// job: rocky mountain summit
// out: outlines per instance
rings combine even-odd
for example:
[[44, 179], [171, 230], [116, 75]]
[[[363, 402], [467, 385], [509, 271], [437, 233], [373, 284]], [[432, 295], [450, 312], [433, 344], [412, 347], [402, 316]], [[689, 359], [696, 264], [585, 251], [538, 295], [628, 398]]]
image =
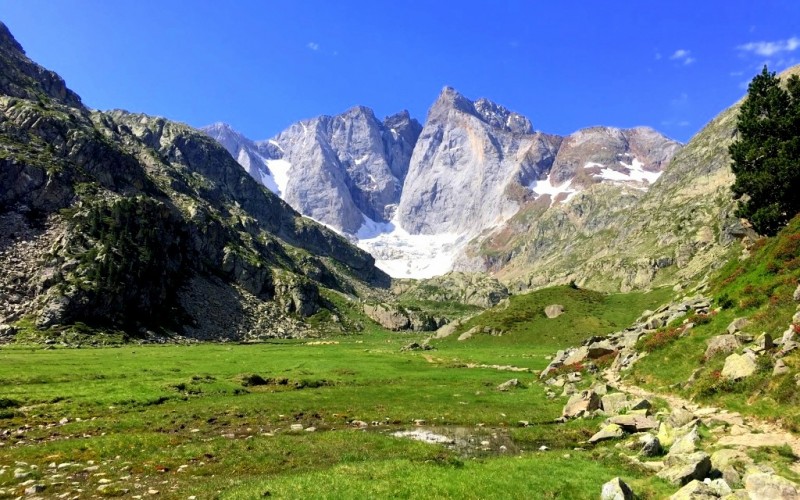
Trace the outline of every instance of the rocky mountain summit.
[[320, 292], [324, 288], [352, 295], [390, 284], [386, 275], [374, 267], [374, 259], [325, 227], [303, 217], [246, 173], [217, 142], [186, 126], [158, 118], [118, 111], [105, 113], [87, 110], [59, 77], [30, 61], [4, 25], [0, 25], [0, 260], [2, 296], [0, 303], [0, 324], [15, 323], [3, 333], [37, 327], [56, 336], [77, 324], [116, 329], [143, 336], [170, 331], [196, 338], [229, 339], [300, 335], [306, 331], [305, 319], [330, 306]]
[[[643, 127], [625, 130], [608, 127], [592, 127], [564, 137], [536, 131], [527, 118], [485, 98], [472, 101], [452, 88], [445, 87], [430, 109], [423, 128], [406, 111], [380, 122], [368, 108], [356, 107], [336, 117], [324, 117], [299, 122], [270, 140], [252, 143], [225, 125], [216, 125], [203, 129], [217, 140], [258, 180], [272, 189], [298, 211], [339, 230], [375, 256], [380, 267], [396, 277], [430, 277], [449, 271], [457, 261], [458, 269], [496, 271], [494, 265], [462, 253], [469, 241], [483, 242], [487, 232], [502, 226], [533, 204], [544, 209], [563, 203], [596, 184], [611, 184], [646, 192], [681, 146], [653, 130]], [[283, 177], [282, 188], [273, 188], [272, 176]], [[266, 165], [264, 171], [252, 167]]]
[[385, 222], [391, 219], [399, 199], [413, 147], [416, 142], [421, 126], [404, 111], [380, 121], [369, 108], [357, 106], [336, 117], [324, 116], [299, 122], [269, 141], [253, 143], [223, 124], [218, 124], [202, 129], [217, 140], [258, 180], [265, 184], [303, 214], [348, 234], [355, 234], [363, 225], [366, 217], [373, 221]]

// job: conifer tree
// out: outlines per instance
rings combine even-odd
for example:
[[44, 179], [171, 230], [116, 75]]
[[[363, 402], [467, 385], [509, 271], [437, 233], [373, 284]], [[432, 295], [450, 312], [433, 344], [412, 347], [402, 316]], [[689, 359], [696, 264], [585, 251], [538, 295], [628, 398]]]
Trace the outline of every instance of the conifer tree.
[[731, 167], [736, 177], [732, 190], [740, 199], [736, 214], [749, 220], [759, 234], [773, 235], [800, 211], [800, 79], [795, 75], [788, 79], [786, 87], [782, 86], [779, 78], [765, 66], [749, 85], [747, 97], [741, 107], [737, 122], [737, 140], [728, 148], [733, 162]]

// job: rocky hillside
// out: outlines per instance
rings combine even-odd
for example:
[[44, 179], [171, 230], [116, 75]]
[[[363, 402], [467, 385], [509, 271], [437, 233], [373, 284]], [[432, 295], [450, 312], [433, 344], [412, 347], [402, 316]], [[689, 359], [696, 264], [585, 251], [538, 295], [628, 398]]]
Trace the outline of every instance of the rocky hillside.
[[555, 283], [575, 281], [584, 286], [605, 290], [627, 290], [664, 284], [685, 283], [701, 277], [719, 263], [731, 242], [752, 235], [733, 214], [733, 201], [730, 186], [733, 180], [726, 149], [734, 136], [736, 105], [719, 115], [678, 152], [651, 189], [644, 191], [629, 184], [606, 184], [593, 186], [577, 194], [567, 203], [552, 207], [535, 202], [527, 204], [514, 217], [484, 240], [474, 241], [457, 267], [465, 269], [487, 269], [495, 272], [514, 289], [519, 290]]
[[0, 25], [0, 270], [0, 323], [4, 332], [45, 330], [55, 336], [71, 326], [123, 330], [132, 335], [152, 335], [151, 330], [163, 329], [198, 338], [242, 338], [297, 335], [308, 331], [304, 319], [331, 305], [319, 295], [322, 287], [354, 295], [366, 291], [368, 286], [388, 287], [388, 277], [375, 267], [373, 258], [331, 231], [303, 217], [246, 173], [218, 143], [186, 126], [163, 119], [117, 111], [106, 113], [89, 111], [59, 77], [30, 61], [4, 25]]

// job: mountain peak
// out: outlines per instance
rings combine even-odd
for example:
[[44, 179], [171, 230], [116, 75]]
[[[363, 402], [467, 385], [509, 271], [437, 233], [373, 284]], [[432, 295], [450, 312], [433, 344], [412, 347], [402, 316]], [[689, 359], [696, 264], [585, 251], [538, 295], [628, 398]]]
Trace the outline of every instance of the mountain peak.
[[0, 94], [31, 100], [40, 100], [41, 93], [69, 107], [82, 108], [83, 106], [79, 96], [69, 89], [62, 78], [54, 72], [47, 70], [30, 60], [25, 54], [23, 49], [10, 32], [5, 24], [0, 21]]
[[441, 110], [456, 109], [463, 112], [471, 114], [475, 114], [475, 109], [473, 103], [467, 98], [450, 86], [445, 86], [440, 93], [431, 109], [430, 113], [432, 114]]

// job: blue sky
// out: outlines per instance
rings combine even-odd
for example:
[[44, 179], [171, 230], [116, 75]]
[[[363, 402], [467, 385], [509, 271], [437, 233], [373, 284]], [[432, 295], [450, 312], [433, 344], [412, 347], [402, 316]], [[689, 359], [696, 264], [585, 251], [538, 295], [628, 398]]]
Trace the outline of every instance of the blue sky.
[[100, 109], [119, 108], [167, 117], [197, 126], [225, 120], [254, 140], [270, 137], [297, 120], [323, 114], [337, 114], [356, 104], [370, 106], [380, 118], [406, 108], [421, 121], [443, 86], [450, 84], [472, 100], [484, 96], [530, 118], [536, 129], [563, 135], [592, 125], [631, 126], [648, 125], [684, 142], [719, 112], [745, 94], [746, 84], [765, 62], [775, 71], [800, 63], [800, 0], [652, 1], [385, 1], [304, 1], [296, 0], [210, 1], [0, 0], [0, 16], [33, 60], [61, 74], [87, 105]]

